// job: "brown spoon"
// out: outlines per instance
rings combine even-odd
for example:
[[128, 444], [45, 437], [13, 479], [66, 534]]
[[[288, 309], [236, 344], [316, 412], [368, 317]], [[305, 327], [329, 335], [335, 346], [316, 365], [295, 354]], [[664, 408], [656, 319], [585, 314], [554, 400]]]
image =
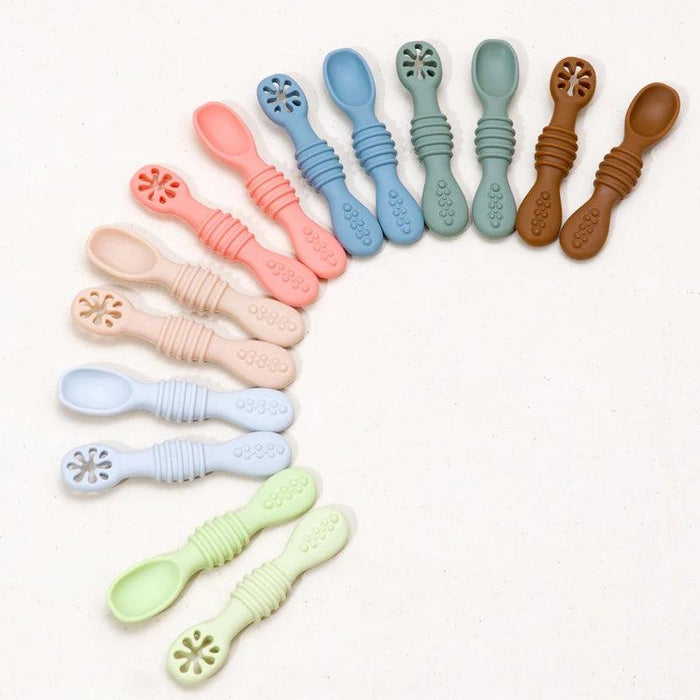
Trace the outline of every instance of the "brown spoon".
[[577, 57], [567, 57], [557, 63], [551, 75], [549, 87], [554, 103], [554, 109], [549, 125], [544, 128], [538, 140], [535, 152], [535, 165], [537, 177], [534, 185], [522, 202], [517, 212], [516, 229], [521, 238], [527, 243], [534, 246], [544, 246], [554, 241], [559, 234], [562, 218], [560, 187], [562, 181], [568, 174], [573, 165], [578, 147], [575, 126], [578, 112], [586, 106], [592, 98], [596, 87], [596, 74], [591, 64]]
[[600, 164], [594, 182], [594, 190], [590, 199], [568, 218], [561, 231], [560, 242], [563, 250], [569, 257], [580, 260], [590, 258], [599, 252], [607, 238], [612, 210], [615, 205], [633, 189], [640, 175], [643, 164], [642, 159], [643, 152], [665, 137], [675, 122], [680, 108], [679, 94], [671, 87], [662, 83], [652, 83], [643, 88], [635, 97], [629, 107], [625, 119], [625, 129], [623, 142], [608, 153]]

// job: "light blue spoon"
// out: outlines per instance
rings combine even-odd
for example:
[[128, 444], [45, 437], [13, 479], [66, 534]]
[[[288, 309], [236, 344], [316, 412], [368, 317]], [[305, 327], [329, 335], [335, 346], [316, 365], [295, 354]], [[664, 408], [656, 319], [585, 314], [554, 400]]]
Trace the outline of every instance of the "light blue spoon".
[[270, 120], [284, 128], [290, 136], [295, 146], [297, 166], [311, 186], [324, 196], [328, 204], [336, 237], [347, 252], [355, 256], [368, 256], [377, 252], [383, 243], [382, 231], [378, 221], [349, 191], [345, 183], [345, 176], [339, 158], [331, 147], [315, 133], [308, 120], [308, 102], [300, 86], [286, 74], [274, 74], [262, 80], [257, 89], [257, 97], [262, 110]]
[[519, 71], [517, 56], [511, 45], [503, 40], [486, 40], [479, 44], [474, 53], [472, 63], [472, 82], [483, 107], [483, 117], [478, 121], [475, 140], [477, 156], [482, 168], [482, 178], [472, 204], [472, 213], [475, 226], [483, 234], [492, 238], [504, 237], [514, 232], [517, 209], [507, 178], [507, 169], [514, 155], [515, 135], [512, 122], [507, 115], [507, 107], [518, 85]]
[[395, 144], [384, 124], [378, 121], [374, 111], [376, 91], [374, 80], [368, 65], [361, 55], [352, 49], [340, 49], [329, 53], [324, 62], [324, 79], [331, 98], [353, 123], [352, 137], [354, 150], [362, 166], [374, 181], [376, 188], [376, 208], [379, 221], [386, 237], [395, 243], [408, 244], [415, 242], [422, 236], [425, 226], [421, 208], [402, 184], [398, 177]]
[[193, 382], [170, 380], [155, 382], [142, 382], [110, 368], [87, 365], [82, 365], [67, 370], [60, 378], [58, 388], [58, 398], [64, 406], [80, 413], [97, 416], [112, 416], [138, 410], [144, 410], [164, 419], [182, 423], [214, 418], [218, 418], [248, 430], [279, 432], [288, 429], [294, 417], [293, 405], [286, 395], [279, 391], [265, 388], [252, 388], [229, 392], [214, 391]]

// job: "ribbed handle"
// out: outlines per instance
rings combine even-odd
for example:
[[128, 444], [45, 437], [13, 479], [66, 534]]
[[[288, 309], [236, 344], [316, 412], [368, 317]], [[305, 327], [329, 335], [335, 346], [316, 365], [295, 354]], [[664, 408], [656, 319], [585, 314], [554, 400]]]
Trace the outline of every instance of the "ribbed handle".
[[314, 143], [304, 147], [296, 152], [295, 156], [299, 170], [312, 187], [318, 191], [323, 187], [334, 180], [340, 179], [344, 180], [345, 176], [339, 158], [333, 149], [326, 141], [320, 139]]
[[207, 474], [207, 468], [205, 454], [205, 446], [200, 442], [181, 440], [169, 440], [153, 446], [152, 450], [154, 461], [154, 468], [153, 477], [156, 481], [175, 482], [190, 481]]
[[213, 313], [217, 311], [220, 302], [229, 285], [218, 275], [202, 267], [184, 263], [180, 267], [171, 287], [172, 294], [186, 306], [200, 312]]
[[163, 323], [155, 343], [158, 350], [165, 355], [180, 360], [197, 363], [206, 361], [210, 345], [215, 332], [202, 324], [188, 318], [171, 316], [163, 319]]
[[513, 128], [513, 122], [507, 117], [485, 117], [478, 120], [475, 138], [476, 153], [479, 162], [489, 158], [504, 160], [509, 164], [513, 158], [515, 143], [515, 132]]
[[217, 517], [201, 526], [189, 537], [189, 541], [197, 548], [206, 564], [204, 568], [208, 569], [224, 564], [240, 553], [250, 540], [250, 534], [235, 513], [230, 512]]
[[209, 393], [208, 389], [195, 383], [178, 380], [159, 381], [156, 385], [156, 397], [152, 412], [158, 417], [177, 422], [195, 422], [206, 418], [207, 399]]
[[291, 587], [291, 583], [284, 574], [272, 563], [266, 563], [243, 577], [231, 595], [232, 599], [242, 604], [249, 612], [255, 623], [267, 617], [277, 610], [281, 604], [286, 598]]
[[374, 169], [386, 165], [397, 166], [395, 143], [385, 125], [379, 122], [354, 130], [352, 136], [354, 150], [360, 163], [367, 173], [371, 175]]
[[563, 178], [567, 175], [571, 169], [576, 158], [577, 150], [577, 134], [571, 130], [549, 125], [544, 128], [538, 139], [535, 152], [535, 166], [538, 170], [542, 167], [550, 167], [561, 171]]
[[615, 147], [608, 153], [600, 164], [595, 177], [594, 186], [605, 185], [616, 191], [621, 198], [629, 194], [639, 179], [643, 165], [642, 159], [633, 152], [621, 147]]
[[445, 115], [439, 113], [433, 115], [417, 117], [411, 120], [411, 139], [416, 155], [422, 163], [429, 156], [442, 155], [452, 158], [453, 153], [453, 137], [450, 125]]
[[237, 260], [239, 251], [248, 242], [253, 239], [253, 235], [241, 221], [231, 215], [220, 210], [215, 210], [208, 216], [197, 230], [197, 234], [204, 244], [213, 251], [232, 260]]
[[259, 172], [245, 184], [251, 197], [257, 206], [271, 219], [275, 219], [281, 210], [290, 204], [298, 203], [299, 199], [289, 180], [279, 171], [269, 164], [265, 169]]

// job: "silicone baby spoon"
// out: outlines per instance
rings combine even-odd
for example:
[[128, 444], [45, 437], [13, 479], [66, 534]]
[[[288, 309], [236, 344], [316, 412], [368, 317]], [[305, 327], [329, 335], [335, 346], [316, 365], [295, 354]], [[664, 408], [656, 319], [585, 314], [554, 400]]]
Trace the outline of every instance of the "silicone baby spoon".
[[375, 183], [377, 216], [385, 236], [394, 243], [409, 244], [415, 242], [422, 236], [425, 226], [421, 209], [400, 181], [397, 172], [397, 155], [391, 135], [384, 124], [379, 122], [375, 114], [375, 83], [369, 67], [363, 57], [353, 49], [339, 49], [327, 55], [324, 62], [324, 79], [331, 98], [352, 122], [353, 128], [352, 136], [355, 153], [362, 166]]
[[442, 65], [436, 49], [427, 42], [420, 41], [407, 43], [400, 47], [396, 56], [396, 68], [399, 80], [412, 96], [414, 107], [414, 117], [411, 121], [411, 138], [414, 149], [426, 172], [426, 176], [422, 198], [422, 211], [428, 228], [436, 233], [447, 236], [457, 235], [467, 227], [469, 216], [466, 199], [451, 171], [450, 163], [453, 153], [453, 135], [446, 117], [440, 110], [437, 99], [437, 91], [442, 79]]
[[72, 318], [82, 329], [100, 335], [109, 336], [130, 335], [152, 343], [163, 354], [169, 357], [190, 362], [215, 362], [236, 376], [256, 386], [279, 389], [285, 387], [294, 379], [295, 367], [290, 353], [283, 348], [261, 341], [228, 339], [218, 335], [211, 329], [186, 317], [161, 317], [137, 310], [122, 294], [103, 288], [88, 288], [77, 294], [72, 304], [71, 311]]
[[338, 241], [327, 231], [306, 216], [299, 204], [299, 199], [289, 181], [281, 172], [261, 159], [257, 151], [251, 132], [238, 114], [222, 103], [210, 102], [198, 108], [194, 114], [194, 127], [201, 140], [213, 154], [234, 168], [244, 177], [249, 194], [258, 207], [273, 220], [278, 221], [288, 233], [298, 258], [320, 278], [329, 279], [337, 277], [345, 270], [347, 258], [344, 250]]
[[334, 557], [345, 545], [349, 536], [348, 522], [343, 514], [333, 508], [325, 507], [312, 510], [298, 523], [281, 555], [244, 576], [233, 591], [229, 603], [216, 617], [193, 626], [178, 636], [168, 652], [167, 668], [172, 678], [185, 685], [193, 685], [208, 679], [222, 667], [228, 655], [232, 639], [248, 626], [269, 616], [284, 602], [296, 578], [309, 569]]
[[554, 103], [554, 110], [550, 121], [539, 137], [535, 152], [535, 165], [537, 176], [535, 183], [520, 205], [516, 219], [516, 229], [523, 240], [532, 246], [544, 246], [554, 241], [558, 236], [562, 221], [562, 210], [560, 192], [561, 181], [567, 176], [573, 165], [578, 147], [575, 126], [578, 114], [592, 99], [596, 86], [596, 77], [594, 69], [588, 62], [576, 57], [567, 57], [558, 62], [551, 75], [549, 86]]
[[293, 405], [284, 393], [271, 389], [255, 388], [226, 392], [215, 391], [194, 383], [174, 379], [156, 382], [142, 382], [115, 370], [105, 367], [82, 365], [67, 370], [60, 378], [58, 388], [58, 398], [64, 406], [79, 413], [97, 416], [113, 416], [139, 410], [149, 411], [158, 417], [181, 423], [217, 418], [249, 430], [282, 432], [290, 426], [294, 417]]
[[257, 89], [257, 97], [262, 110], [269, 119], [285, 129], [293, 141], [298, 168], [312, 187], [323, 195], [329, 207], [334, 233], [345, 250], [352, 255], [362, 257], [373, 255], [382, 246], [383, 236], [379, 223], [366, 207], [349, 192], [340, 160], [332, 148], [313, 131], [308, 119], [308, 102], [300, 86], [289, 76], [282, 74], [274, 74], [261, 81]]
[[248, 544], [253, 535], [262, 529], [294, 519], [307, 511], [316, 500], [317, 490], [313, 476], [300, 468], [288, 468], [268, 478], [246, 506], [217, 517], [196, 529], [181, 549], [151, 558], [136, 565], [121, 575], [109, 589], [107, 600], [112, 614], [122, 622], [139, 622], [155, 616], [170, 606], [177, 598], [190, 578], [200, 571], [225, 564], [239, 554]]
[[594, 180], [594, 190], [590, 199], [569, 217], [562, 228], [560, 236], [561, 247], [569, 257], [580, 260], [590, 258], [600, 251], [607, 239], [613, 207], [632, 190], [641, 174], [643, 153], [666, 136], [676, 121], [680, 108], [680, 97], [674, 89], [664, 83], [653, 83], [644, 87], [633, 99], [626, 114], [623, 142], [608, 153], [600, 164]]
[[515, 135], [512, 122], [507, 115], [507, 107], [518, 85], [519, 73], [517, 55], [510, 44], [501, 40], [485, 40], [475, 50], [472, 62], [472, 81], [483, 108], [483, 114], [478, 122], [475, 139], [477, 157], [482, 167], [482, 178], [472, 205], [473, 218], [476, 228], [483, 234], [493, 238], [505, 237], [514, 231], [516, 212], [515, 202], [507, 178], [507, 169], [514, 153]]
[[99, 443], [91, 443], [74, 448], [65, 455], [61, 463], [61, 472], [66, 485], [76, 490], [93, 492], [111, 488], [123, 480], [134, 477], [149, 477], [157, 481], [174, 482], [190, 481], [215, 471], [222, 471], [245, 476], [266, 477], [287, 467], [291, 460], [291, 452], [286, 440], [276, 433], [264, 432], [253, 432], [216, 445], [207, 445], [200, 442], [181, 440], [169, 440], [140, 451], [121, 452], [111, 446]]
[[318, 279], [306, 266], [299, 262], [263, 248], [244, 224], [230, 214], [209, 208], [193, 198], [186, 184], [172, 172], [162, 166], [148, 165], [136, 172], [131, 181], [131, 190], [136, 199], [146, 208], [156, 213], [174, 216], [188, 224], [207, 247], [226, 258], [245, 264], [262, 284], [278, 299], [293, 306], [303, 306], [314, 301], [318, 293]]
[[301, 314], [295, 309], [274, 299], [244, 295], [234, 290], [218, 275], [204, 268], [186, 263], [175, 263], [160, 253], [153, 244], [137, 235], [115, 227], [101, 227], [94, 230], [87, 240], [86, 249], [89, 258], [100, 269], [118, 278], [130, 281], [148, 282], [162, 286], [186, 306], [202, 313], [222, 313], [233, 319], [253, 337], [287, 347], [297, 343], [304, 337], [305, 327]]

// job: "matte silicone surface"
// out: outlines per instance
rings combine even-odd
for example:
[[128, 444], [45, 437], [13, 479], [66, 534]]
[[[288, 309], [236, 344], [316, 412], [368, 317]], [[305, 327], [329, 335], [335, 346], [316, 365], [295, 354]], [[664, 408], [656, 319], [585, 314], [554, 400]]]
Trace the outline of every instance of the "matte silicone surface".
[[173, 603], [191, 577], [197, 572], [227, 563], [241, 552], [259, 530], [294, 519], [311, 508], [316, 499], [317, 491], [316, 484], [311, 474], [301, 468], [289, 468], [270, 477], [259, 489], [247, 505], [235, 511], [231, 511], [205, 523], [196, 530], [181, 549], [151, 558], [136, 565], [122, 574], [109, 589], [107, 600], [112, 614], [122, 622], [139, 622], [157, 615]]
[[507, 169], [513, 157], [515, 144], [515, 133], [512, 122], [507, 116], [507, 107], [518, 85], [519, 71], [517, 56], [511, 45], [504, 40], [485, 40], [476, 48], [472, 62], [472, 79], [474, 87], [483, 107], [483, 114], [478, 122], [475, 139], [476, 151], [482, 170], [482, 178], [471, 207], [475, 226], [483, 234], [492, 238], [500, 238], [511, 234], [515, 228], [516, 207], [513, 195], [507, 179]]
[[184, 263], [178, 264], [168, 259], [150, 242], [135, 234], [116, 227], [106, 226], [95, 229], [87, 239], [86, 251], [92, 263], [105, 272], [123, 280], [153, 283], [164, 287], [185, 306], [201, 313], [222, 313], [234, 320], [253, 337], [285, 347], [296, 345], [305, 335], [305, 324], [299, 311], [275, 299], [245, 295], [234, 290], [218, 275], [202, 267]]
[[516, 228], [521, 238], [527, 243], [534, 246], [544, 246], [554, 241], [559, 234], [562, 220], [562, 210], [560, 189], [562, 181], [569, 173], [576, 157], [578, 139], [575, 130], [577, 115], [592, 99], [596, 85], [596, 74], [591, 64], [577, 57], [567, 57], [558, 62], [552, 72], [549, 85], [554, 104], [554, 111], [548, 126], [544, 128], [538, 140], [535, 153], [536, 180], [533, 186], [521, 203], [517, 213]]
[[643, 153], [667, 135], [677, 118], [680, 108], [680, 97], [674, 89], [664, 83], [653, 83], [642, 88], [632, 100], [625, 117], [624, 139], [620, 145], [612, 149], [600, 164], [594, 182], [594, 191], [589, 200], [570, 216], [562, 228], [560, 235], [560, 246], [569, 257], [580, 260], [590, 258], [599, 252], [607, 240], [612, 212], [615, 205], [633, 189], [641, 174]]
[[229, 107], [219, 102], [210, 102], [198, 108], [193, 117], [195, 130], [202, 141], [214, 155], [232, 167], [244, 177], [251, 198], [264, 213], [284, 227], [290, 238], [297, 257], [319, 277], [329, 279], [337, 277], [345, 270], [347, 258], [344, 249], [332, 235], [306, 216], [299, 204], [299, 199], [289, 181], [281, 172], [261, 159], [257, 151], [251, 132], [240, 116]]
[[311, 186], [326, 198], [332, 220], [334, 233], [345, 250], [352, 255], [362, 257], [373, 255], [382, 246], [383, 236], [379, 223], [369, 210], [350, 193], [345, 182], [345, 175], [339, 158], [331, 147], [315, 133], [308, 120], [308, 102], [300, 86], [286, 74], [273, 74], [261, 81], [257, 89], [258, 101], [267, 118], [285, 129], [294, 143], [297, 166]]
[[377, 119], [375, 112], [375, 83], [368, 65], [359, 53], [351, 49], [339, 49], [327, 55], [323, 67], [325, 83], [332, 99], [351, 121], [353, 126], [352, 136], [355, 153], [362, 166], [375, 183], [377, 216], [385, 236], [394, 243], [411, 244], [421, 237], [425, 228], [422, 211], [398, 177], [395, 144], [386, 126]]
[[178, 636], [168, 652], [167, 667], [171, 676], [182, 685], [194, 685], [208, 679], [222, 668], [227, 658], [232, 640], [246, 627], [271, 615], [285, 600], [296, 578], [304, 572], [336, 555], [346, 545], [349, 535], [348, 521], [343, 514], [333, 508], [325, 507], [312, 510], [297, 524], [281, 556], [261, 566], [242, 578], [231, 595], [230, 602], [216, 617], [193, 626]]
[[437, 98], [437, 91], [442, 79], [442, 66], [438, 52], [432, 45], [424, 41], [403, 43], [396, 54], [396, 68], [399, 80], [412, 96], [415, 114], [411, 122], [411, 139], [416, 155], [425, 168], [426, 176], [422, 198], [422, 210], [425, 221], [429, 229], [441, 235], [450, 236], [461, 233], [468, 226], [469, 214], [466, 199], [452, 172], [450, 163], [453, 153], [453, 137], [450, 125], [440, 110]]
[[237, 340], [224, 338], [202, 324], [186, 317], [161, 317], [137, 310], [123, 295], [106, 288], [95, 287], [83, 290], [76, 295], [71, 307], [71, 315], [76, 324], [84, 330], [98, 335], [109, 336], [129, 335], [146, 341], [154, 345], [163, 355], [187, 362], [215, 362], [236, 376], [253, 385], [277, 389], [283, 388], [294, 380], [295, 368], [291, 354], [286, 349], [259, 340]]
[[181, 178], [163, 166], [148, 164], [135, 173], [131, 180], [131, 192], [140, 204], [151, 211], [176, 217], [188, 224], [209, 249], [231, 260], [243, 263], [275, 298], [293, 306], [303, 306], [314, 301], [318, 294], [318, 278], [303, 263], [268, 250], [260, 245], [246, 226], [230, 214], [209, 208], [193, 198], [187, 186]]
[[225, 392], [215, 391], [198, 384], [174, 379], [156, 382], [142, 382], [110, 368], [82, 364], [63, 373], [59, 381], [58, 396], [62, 404], [70, 409], [87, 415], [102, 416], [113, 416], [139, 410], [149, 411], [158, 417], [175, 422], [185, 423], [214, 418], [220, 419], [248, 430], [281, 432], [290, 426], [294, 418], [293, 404], [285, 394], [274, 389], [256, 388]]
[[74, 448], [65, 455], [61, 463], [61, 474], [67, 486], [78, 491], [101, 491], [112, 487], [125, 479], [136, 477], [152, 478], [157, 481], [176, 482], [190, 481], [214, 471], [221, 471], [245, 476], [267, 477], [289, 466], [291, 459], [291, 451], [286, 441], [278, 433], [266, 432], [251, 432], [224, 443], [210, 445], [199, 442], [183, 440], [165, 441], [145, 450], [124, 452], [102, 443], [91, 443]]

